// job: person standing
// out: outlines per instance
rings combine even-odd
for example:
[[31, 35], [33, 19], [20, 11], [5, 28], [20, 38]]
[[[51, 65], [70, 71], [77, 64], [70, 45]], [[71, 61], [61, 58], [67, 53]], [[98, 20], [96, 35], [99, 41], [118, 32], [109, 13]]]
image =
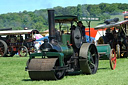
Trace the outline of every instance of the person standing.
[[85, 31], [85, 27], [82, 22], [83, 21], [79, 21], [78, 24], [78, 28], [79, 26], [82, 32], [82, 36], [83, 42], [86, 42]]

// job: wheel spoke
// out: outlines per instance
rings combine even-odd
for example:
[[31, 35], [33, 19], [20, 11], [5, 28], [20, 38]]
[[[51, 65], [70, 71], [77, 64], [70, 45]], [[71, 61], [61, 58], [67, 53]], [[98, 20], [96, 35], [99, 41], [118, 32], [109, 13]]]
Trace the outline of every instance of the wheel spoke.
[[95, 57], [96, 55], [96, 53], [94, 53], [93, 52], [92, 57]]
[[116, 57], [112, 57], [111, 60], [114, 61], [116, 60]]
[[95, 68], [96, 67], [95, 64], [89, 61], [90, 68]]
[[116, 54], [114, 49], [111, 49], [110, 60], [110, 66], [113, 71], [116, 67]]

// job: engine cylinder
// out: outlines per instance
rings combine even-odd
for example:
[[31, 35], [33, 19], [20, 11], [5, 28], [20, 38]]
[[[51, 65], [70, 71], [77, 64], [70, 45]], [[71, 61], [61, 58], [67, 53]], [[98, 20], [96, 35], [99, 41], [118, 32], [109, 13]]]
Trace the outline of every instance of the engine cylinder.
[[64, 58], [69, 58], [73, 53], [73, 49], [70, 45], [70, 48], [68, 45], [64, 44], [60, 44], [55, 41], [52, 41], [52, 43], [49, 43], [47, 39], [45, 39], [43, 44], [40, 46], [40, 50], [42, 51], [53, 52], [60, 52], [64, 54]]

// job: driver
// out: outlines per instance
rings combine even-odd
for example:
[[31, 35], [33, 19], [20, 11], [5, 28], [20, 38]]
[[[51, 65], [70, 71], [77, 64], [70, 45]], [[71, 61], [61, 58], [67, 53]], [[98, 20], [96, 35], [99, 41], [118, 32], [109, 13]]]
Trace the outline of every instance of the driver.
[[85, 31], [85, 27], [82, 22], [83, 21], [79, 21], [77, 24], [79, 28], [80, 26], [80, 28], [82, 32], [82, 38], [84, 42], [86, 42]]

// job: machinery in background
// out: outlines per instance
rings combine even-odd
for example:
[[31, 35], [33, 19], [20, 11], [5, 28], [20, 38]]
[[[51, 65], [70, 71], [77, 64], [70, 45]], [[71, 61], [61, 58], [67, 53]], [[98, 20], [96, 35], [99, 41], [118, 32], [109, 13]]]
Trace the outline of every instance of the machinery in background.
[[[19, 56], [24, 57], [25, 55], [26, 57], [28, 53], [30, 54], [34, 52], [35, 52], [34, 41], [37, 40], [33, 37], [35, 33], [36, 34], [40, 33], [36, 30], [7, 30], [5, 31], [0, 31], [0, 57], [13, 57], [18, 51]], [[23, 34], [25, 38], [24, 40], [23, 38]]]
[[123, 57], [128, 57], [128, 28], [127, 30], [128, 26], [128, 18], [125, 14], [124, 19], [126, 20], [122, 21], [118, 21], [120, 20], [118, 18], [110, 19], [105, 21], [105, 24], [99, 25], [94, 28], [97, 29], [105, 29], [107, 28], [105, 35], [100, 37], [98, 41], [99, 44], [110, 44], [111, 48], [115, 49], [118, 58]]

